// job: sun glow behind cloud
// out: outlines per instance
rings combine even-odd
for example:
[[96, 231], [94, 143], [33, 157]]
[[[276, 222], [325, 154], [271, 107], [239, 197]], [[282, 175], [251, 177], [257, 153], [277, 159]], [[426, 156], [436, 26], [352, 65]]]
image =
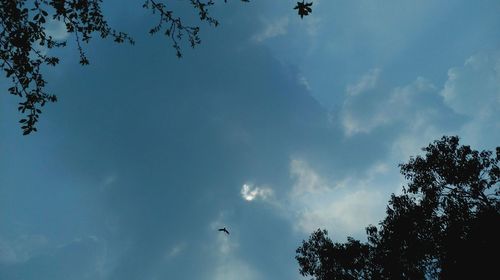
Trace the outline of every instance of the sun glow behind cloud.
[[264, 187], [260, 187], [256, 186], [255, 187], [248, 183], [244, 183], [241, 189], [241, 196], [247, 201], [252, 201], [258, 198], [265, 200], [269, 198], [269, 197], [273, 195], [273, 193], [272, 189]]

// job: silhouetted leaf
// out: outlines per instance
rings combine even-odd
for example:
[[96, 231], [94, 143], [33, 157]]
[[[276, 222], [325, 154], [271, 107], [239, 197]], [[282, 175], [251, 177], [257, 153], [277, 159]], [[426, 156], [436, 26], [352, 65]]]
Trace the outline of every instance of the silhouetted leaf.
[[309, 13], [312, 13], [312, 7], [311, 9], [313, 2], [305, 3], [305, 1], [301, 1], [303, 2], [297, 2], [297, 5], [293, 8], [298, 10], [298, 13], [302, 19], [304, 15], [305, 16], [309, 15]]

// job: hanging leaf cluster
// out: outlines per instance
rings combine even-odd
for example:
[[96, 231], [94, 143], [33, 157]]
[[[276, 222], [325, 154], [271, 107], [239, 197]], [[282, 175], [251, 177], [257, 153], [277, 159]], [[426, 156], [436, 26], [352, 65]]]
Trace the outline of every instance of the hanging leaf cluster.
[[293, 8], [297, 10], [298, 10], [298, 15], [302, 18], [305, 16], [310, 15], [308, 14], [312, 13], [312, 8], [311, 8], [313, 4], [312, 2], [306, 2], [306, 4], [303, 0], [302, 2], [297, 2], [297, 5]]

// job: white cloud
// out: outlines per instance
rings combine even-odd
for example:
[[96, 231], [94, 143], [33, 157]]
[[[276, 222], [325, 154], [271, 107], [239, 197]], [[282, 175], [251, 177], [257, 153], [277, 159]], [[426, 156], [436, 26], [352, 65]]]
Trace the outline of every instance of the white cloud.
[[[370, 224], [374, 224], [378, 221], [375, 216], [373, 210], [378, 208], [383, 207], [382, 199], [383, 197], [381, 193], [377, 191], [358, 190], [354, 192], [338, 195], [334, 192], [329, 192], [321, 194], [321, 196], [326, 196], [331, 200], [328, 202], [324, 202], [314, 205], [314, 200], [312, 199], [306, 202], [315, 206], [304, 208], [298, 215], [298, 228], [304, 232], [310, 233], [319, 228], [328, 228], [334, 230], [336, 237], [342, 239], [349, 235], [356, 235], [363, 231], [366, 226]], [[314, 199], [322, 201], [319, 196]]]
[[[290, 174], [293, 184], [286, 195], [281, 197], [275, 197], [271, 200], [265, 201], [276, 208], [277, 214], [289, 219], [297, 231], [308, 234], [319, 228], [329, 229], [335, 231], [335, 238], [343, 239], [347, 236], [354, 236], [359, 237], [363, 236], [365, 227], [371, 224], [375, 224], [382, 218], [386, 204], [390, 194], [400, 188], [400, 180], [397, 170], [392, 170], [385, 162], [377, 162], [360, 175], [355, 177], [345, 176], [336, 181], [322, 176], [305, 161], [295, 158], [290, 161]], [[219, 241], [221, 251], [227, 255], [231, 251], [225, 238]]]
[[[344, 102], [341, 112], [341, 121], [345, 134], [349, 136], [360, 133], [368, 133], [375, 127], [387, 121], [385, 114], [380, 114], [380, 102], [382, 97], [380, 92], [374, 91], [377, 87], [381, 71], [380, 69], [376, 68], [371, 70], [361, 77], [357, 83], [347, 86], [346, 91], [346, 99]], [[368, 102], [372, 106], [367, 106]]]
[[363, 76], [357, 84], [348, 86], [346, 90], [347, 94], [341, 112], [341, 121], [344, 131], [347, 136], [351, 136], [362, 133], [369, 133], [375, 129], [382, 126], [399, 122], [407, 124], [412, 123], [417, 114], [432, 112], [436, 108], [436, 104], [432, 104], [428, 99], [438, 96], [437, 88], [425, 78], [419, 77], [413, 82], [405, 86], [386, 89], [378, 83], [380, 72], [378, 69], [373, 69], [367, 74]]
[[294, 213], [292, 218], [296, 229], [305, 233], [309, 233], [319, 228], [334, 229], [336, 236], [343, 238], [348, 235], [360, 235], [368, 224], [378, 222], [381, 210], [387, 199], [374, 183], [377, 177], [385, 174], [388, 170], [387, 165], [380, 163], [376, 164], [366, 172], [362, 178], [355, 178], [347, 177], [337, 182], [329, 181], [316, 173], [305, 161], [294, 159], [290, 165], [290, 172], [295, 181], [289, 196], [286, 210]]
[[448, 77], [440, 94], [443, 96], [445, 104], [457, 113], [467, 116], [469, 119], [462, 127], [459, 135], [466, 139], [469, 144], [477, 145], [481, 144], [489, 146], [497, 145], [497, 141], [493, 139], [500, 139], [500, 51], [494, 52], [482, 52], [474, 55], [467, 59], [462, 67], [449, 68]]
[[323, 179], [304, 161], [296, 159], [292, 159], [290, 163], [290, 173], [292, 177], [296, 181], [292, 189], [292, 195], [299, 196], [304, 194], [315, 193], [320, 193], [325, 191], [329, 189], [329, 187]]
[[486, 114], [490, 114], [499, 109], [500, 105], [500, 51], [493, 53], [480, 53], [472, 56], [466, 60], [464, 66], [449, 69], [448, 74], [448, 78], [441, 93], [444, 98], [445, 103], [458, 113], [475, 117], [477, 116], [481, 117]]
[[265, 200], [269, 198], [269, 197], [273, 195], [273, 193], [272, 189], [265, 187], [252, 186], [250, 183], [246, 183], [242, 185], [241, 192], [242, 198], [246, 200], [247, 201], [252, 201], [259, 198], [260, 199]]
[[[69, 35], [69, 33], [67, 32], [65, 24], [63, 22], [49, 18], [46, 26], [45, 27], [45, 32], [47, 36], [51, 36], [54, 40], [58, 41], [62, 41], [66, 40]], [[49, 51], [49, 50], [46, 45], [42, 46], [38, 46], [38, 50], [41, 54], [46, 55]]]
[[[393, 98], [391, 107], [396, 109], [389, 111], [407, 124], [405, 127], [393, 142], [392, 147], [393, 157], [400, 161], [405, 161], [411, 156], [421, 153], [420, 148], [425, 146], [444, 135], [458, 135], [463, 139], [463, 143], [477, 147], [481, 146], [491, 148], [496, 145], [500, 136], [500, 52], [483, 52], [476, 54], [465, 60], [464, 66], [448, 69], [448, 77], [443, 86], [440, 90], [422, 78], [417, 79], [413, 86], [406, 87], [400, 94], [401, 98]], [[455, 127], [449, 126], [442, 122], [438, 123], [439, 119], [446, 120], [451, 117], [444, 112], [447, 107], [457, 115], [464, 116], [460, 124]], [[440, 98], [441, 109], [434, 104], [425, 100], [420, 92], [428, 92], [432, 95], [437, 94]]]
[[260, 32], [252, 37], [252, 40], [259, 43], [271, 38], [287, 34], [287, 29], [289, 22], [289, 18], [287, 17], [281, 17], [283, 18], [279, 18], [272, 22], [267, 22], [265, 28]]
[[368, 118], [360, 118], [351, 111], [346, 111], [342, 117], [342, 123], [346, 135], [350, 136], [361, 133], [369, 133], [375, 128], [381, 125], [388, 123], [390, 120], [386, 118], [384, 114], [377, 113], [372, 116]]
[[225, 261], [220, 261], [218, 265], [216, 266], [214, 274], [212, 280], [232, 280], [236, 279], [243, 280], [256, 280], [260, 279], [259, 274], [246, 263], [237, 259], [227, 258], [223, 260]]
[[391, 155], [394, 162], [405, 162], [412, 156], [418, 155], [422, 153], [421, 148], [426, 146], [433, 141], [440, 138], [444, 135], [450, 135], [457, 134], [453, 131], [449, 131], [442, 127], [435, 125], [433, 121], [436, 117], [433, 115], [438, 114], [437, 112], [433, 114], [429, 113], [424, 113], [416, 114], [413, 118], [413, 122], [406, 127], [396, 138], [392, 140], [391, 151]]
[[53, 37], [53, 39], [58, 40], [65, 40], [69, 35], [69, 34], [66, 29], [66, 25], [62, 22], [57, 20], [51, 19], [49, 19], [49, 20], [46, 27], [46, 34]]
[[382, 70], [378, 68], [374, 68], [369, 71], [369, 72], [362, 76], [358, 82], [352, 85], [348, 85], [346, 89], [347, 94], [353, 96], [363, 93], [364, 93], [369, 90], [371, 90], [375, 88], [379, 79], [380, 74]]

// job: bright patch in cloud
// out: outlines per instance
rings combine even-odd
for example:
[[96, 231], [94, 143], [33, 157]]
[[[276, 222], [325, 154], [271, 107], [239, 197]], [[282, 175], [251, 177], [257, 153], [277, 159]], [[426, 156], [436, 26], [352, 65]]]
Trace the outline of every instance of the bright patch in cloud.
[[265, 200], [270, 197], [273, 193], [272, 189], [263, 187], [252, 186], [252, 185], [246, 183], [242, 186], [241, 190], [241, 194], [243, 198], [247, 201], [252, 201], [258, 198]]
[[61, 21], [55, 20], [50, 18], [46, 27], [46, 31], [47, 35], [52, 36], [53, 39], [58, 40], [65, 40], [69, 35], [69, 34], [66, 29], [66, 25]]
[[[299, 217], [297, 226], [302, 232], [310, 233], [319, 228], [328, 228], [334, 231], [336, 238], [342, 239], [349, 235], [354, 235], [362, 232], [367, 225], [374, 224], [378, 221], [373, 211], [382, 207], [383, 195], [377, 191], [359, 190], [351, 193], [345, 193], [327, 192], [320, 195], [325, 196], [331, 201], [326, 201], [318, 195], [305, 201], [299, 201], [300, 204], [312, 204], [299, 211], [298, 216]], [[314, 204], [316, 200], [321, 203]]]
[[296, 228], [305, 233], [310, 233], [319, 228], [333, 229], [337, 237], [344, 238], [348, 235], [360, 235], [368, 224], [378, 222], [386, 199], [382, 194], [375, 181], [379, 177], [387, 173], [387, 166], [379, 163], [370, 168], [362, 178], [346, 178], [337, 182], [328, 181], [312, 169], [305, 161], [294, 159], [290, 165], [290, 173], [296, 181], [289, 196], [288, 210], [295, 213], [293, 217]]

